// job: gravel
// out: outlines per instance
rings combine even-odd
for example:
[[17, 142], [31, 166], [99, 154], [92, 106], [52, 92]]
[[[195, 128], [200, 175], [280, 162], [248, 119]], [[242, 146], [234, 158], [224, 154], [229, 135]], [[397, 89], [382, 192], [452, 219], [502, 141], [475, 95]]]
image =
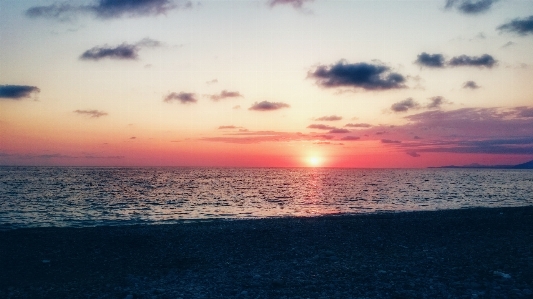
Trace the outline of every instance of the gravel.
[[310, 298], [533, 298], [533, 207], [450, 210], [445, 211], [333, 216], [308, 218], [284, 218], [253, 220], [205, 221], [167, 225], [121, 226], [83, 228], [27, 228], [0, 232], [0, 298]]

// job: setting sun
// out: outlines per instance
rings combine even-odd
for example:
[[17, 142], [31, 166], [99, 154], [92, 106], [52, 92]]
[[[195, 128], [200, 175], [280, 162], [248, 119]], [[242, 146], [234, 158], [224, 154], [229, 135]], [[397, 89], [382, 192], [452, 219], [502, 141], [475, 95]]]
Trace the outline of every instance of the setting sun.
[[309, 165], [312, 167], [318, 167], [320, 165], [321, 161], [322, 160], [318, 157], [310, 157], [308, 160]]

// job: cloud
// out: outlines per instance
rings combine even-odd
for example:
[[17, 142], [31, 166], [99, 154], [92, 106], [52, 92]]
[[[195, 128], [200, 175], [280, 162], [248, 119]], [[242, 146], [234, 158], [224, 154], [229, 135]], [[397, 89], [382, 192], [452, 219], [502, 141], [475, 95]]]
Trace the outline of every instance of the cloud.
[[406, 155], [407, 154], [412, 157], [420, 157], [420, 154], [416, 153], [418, 152], [412, 151], [406, 151]]
[[511, 41], [508, 42], [501, 47], [502, 48], [507, 48], [512, 46], [516, 44], [517, 43], [515, 43]]
[[25, 98], [30, 98], [32, 94], [39, 93], [40, 89], [39, 88], [35, 86], [19, 85], [0, 85], [0, 99], [4, 99], [19, 100]]
[[515, 113], [516, 113], [515, 116], [522, 118], [533, 118], [533, 107], [518, 107], [514, 109]]
[[419, 104], [411, 98], [408, 98], [404, 100], [396, 103], [395, 103], [391, 106], [391, 110], [395, 112], [405, 112], [409, 110], [410, 109], [417, 109], [419, 106]]
[[178, 101], [182, 104], [196, 103], [197, 102], [196, 95], [193, 93], [180, 92], [180, 93], [173, 92], [164, 97], [164, 102], [170, 103], [173, 101]]
[[341, 138], [341, 140], [346, 141], [355, 141], [360, 140], [360, 137], [354, 136], [345, 136]]
[[239, 127], [231, 125], [226, 125], [228, 126], [219, 126], [218, 129], [234, 129], [241, 128], [243, 127]]
[[316, 121], [335, 121], [342, 120], [342, 117], [340, 116], [333, 115], [329, 116], [325, 116], [313, 119]]
[[478, 86], [476, 82], [472, 81], [467, 81], [463, 84], [463, 88], [466, 89], [477, 89], [481, 87], [479, 86]]
[[35, 6], [26, 10], [26, 15], [31, 18], [43, 18], [56, 19], [62, 21], [68, 21], [74, 19], [77, 15], [90, 14], [101, 19], [107, 19], [120, 18], [124, 16], [131, 17], [136, 17], [155, 16], [168, 13], [168, 11], [179, 8], [187, 8], [191, 7], [192, 3], [188, 1], [177, 4], [173, 1], [169, 0], [98, 0], [88, 5], [72, 5], [68, 3], [57, 3], [46, 6]]
[[381, 139], [382, 144], [383, 143], [390, 144], [397, 144], [401, 143], [401, 141], [395, 140], [385, 139]]
[[310, 2], [314, 0], [269, 0], [269, 6], [273, 7], [277, 5], [291, 5], [295, 8], [302, 8], [302, 7], [305, 2]]
[[465, 14], [469, 14], [473, 15], [483, 13], [489, 10], [494, 3], [499, 0], [447, 0], [445, 7], [446, 9], [450, 9], [454, 7], [461, 12]]
[[365, 123], [359, 123], [351, 124], [353, 123], [349, 123], [344, 126], [346, 127], [363, 128], [368, 128], [372, 127], [372, 125]]
[[97, 110], [76, 110], [72, 112], [82, 115], [85, 115], [90, 117], [93, 118], [97, 118], [108, 115], [106, 112]]
[[86, 51], [80, 56], [80, 60], [92, 60], [97, 61], [104, 58], [114, 59], [129, 60], [134, 60], [138, 58], [138, 53], [141, 48], [146, 47], [157, 47], [162, 44], [158, 41], [147, 38], [144, 39], [134, 44], [130, 44], [124, 43], [118, 46], [114, 47], [106, 46], [108, 45], [94, 47]]
[[417, 60], [414, 62], [422, 66], [424, 66], [434, 68], [443, 68], [445, 65], [445, 60], [443, 55], [441, 54], [429, 54], [425, 52], [423, 52], [417, 56]]
[[350, 133], [352, 131], [345, 129], [343, 129], [336, 128], [331, 130], [327, 133], [338, 134]]
[[210, 85], [213, 84], [218, 83], [218, 80], [216, 79], [212, 79], [214, 80], [206, 81], [206, 84]]
[[459, 66], [464, 66], [485, 67], [490, 68], [494, 66], [497, 62], [492, 56], [487, 54], [483, 54], [482, 56], [471, 56], [463, 55], [454, 57], [449, 61], [449, 65], [454, 67]]
[[264, 101], [260, 102], [256, 102], [247, 110], [264, 111], [269, 111], [278, 110], [284, 108], [288, 108], [291, 106], [287, 104], [280, 102], [275, 102]]
[[307, 128], [323, 130], [329, 130], [338, 129], [335, 127], [322, 124], [312, 124], [308, 126], [307, 127]]
[[513, 20], [498, 27], [497, 28], [498, 30], [508, 32], [515, 33], [524, 36], [528, 34], [533, 34], [533, 15], [528, 17], [521, 19], [518, 18]]
[[447, 102], [444, 97], [440, 96], [436, 96], [431, 98], [430, 99], [430, 103], [428, 103], [425, 107], [425, 108], [430, 109], [440, 109], [441, 105], [447, 103]]
[[215, 94], [210, 96], [210, 97], [213, 101], [217, 101], [222, 99], [238, 97], [243, 97], [239, 92], [235, 91], [230, 91], [224, 90], [219, 94]]
[[103, 47], [94, 47], [84, 52], [80, 57], [81, 60], [99, 60], [105, 58], [116, 59], [133, 60], [137, 59], [138, 55], [138, 48], [134, 45], [129, 45], [125, 43], [116, 47], [101, 46]]
[[391, 72], [389, 67], [380, 64], [360, 63], [354, 63], [352, 64], [341, 61], [337, 63], [329, 66], [322, 65], [317, 67], [315, 70], [308, 73], [308, 77], [314, 78], [319, 86], [326, 88], [346, 87], [353, 88], [358, 88], [366, 90], [385, 90], [403, 88], [405, 87], [404, 83], [406, 79], [404, 76], [398, 73]]
[[203, 141], [217, 142], [241, 144], [254, 144], [266, 142], [282, 142], [305, 141], [327, 140], [332, 138], [331, 136], [323, 135], [313, 135], [298, 133], [283, 132], [269, 131], [250, 131], [246, 132], [238, 132], [227, 134], [221, 137], [207, 137], [199, 139]]
[[241, 106], [239, 105], [235, 105], [237, 106], [232, 107], [232, 109], [237, 110], [241, 108]]

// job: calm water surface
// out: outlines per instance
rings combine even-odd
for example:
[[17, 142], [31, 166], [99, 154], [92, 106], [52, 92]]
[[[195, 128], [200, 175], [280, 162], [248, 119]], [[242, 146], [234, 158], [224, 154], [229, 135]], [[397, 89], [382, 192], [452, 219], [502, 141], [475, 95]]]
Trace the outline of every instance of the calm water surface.
[[477, 207], [500, 207], [533, 205], [533, 170], [437, 169], [418, 169], [414, 170], [392, 169], [330, 169], [296, 168], [292, 169], [266, 168], [235, 169], [223, 168], [77, 168], [55, 167], [0, 167], [0, 228], [6, 229], [24, 227], [61, 226], [87, 226], [144, 223], [169, 223], [181, 221], [220, 218], [236, 219], [293, 216], [308, 216], [343, 213], [371, 213], [385, 211], [404, 211], [450, 209]]

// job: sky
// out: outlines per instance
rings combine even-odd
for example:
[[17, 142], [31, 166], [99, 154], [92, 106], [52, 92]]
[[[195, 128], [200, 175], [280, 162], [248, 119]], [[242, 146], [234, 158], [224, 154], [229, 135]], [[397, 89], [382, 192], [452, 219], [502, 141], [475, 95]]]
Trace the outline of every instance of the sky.
[[533, 1], [525, 0], [343, 0], [215, 0], [197, 1], [175, 0], [79, 0], [64, 2], [52, 0], [1, 0], [0, 8], [0, 165], [89, 166], [339, 167], [368, 168], [420, 168], [433, 166], [479, 164], [519, 164], [533, 159]]

